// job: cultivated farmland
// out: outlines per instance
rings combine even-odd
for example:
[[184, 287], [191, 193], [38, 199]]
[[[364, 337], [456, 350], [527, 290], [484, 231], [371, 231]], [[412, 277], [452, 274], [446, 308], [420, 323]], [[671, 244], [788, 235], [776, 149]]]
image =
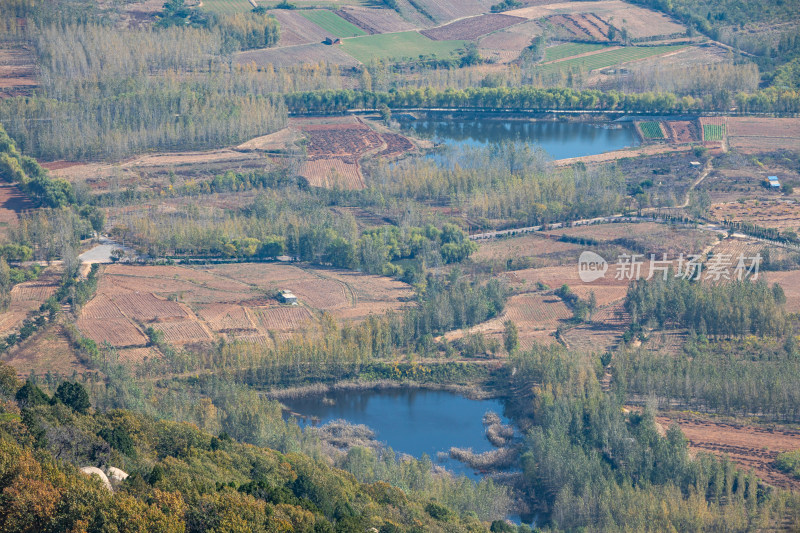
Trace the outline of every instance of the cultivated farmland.
[[638, 125], [645, 139], [655, 139], [660, 140], [664, 139], [664, 134], [661, 127], [660, 123], [656, 121], [650, 121], [648, 122], [640, 122]]
[[628, 46], [570, 59], [544, 64], [536, 67], [536, 71], [547, 74], [574, 69], [589, 71], [613, 66], [631, 61], [673, 52], [683, 49], [685, 45], [662, 45], [664, 46], [642, 47]]
[[280, 36], [278, 44], [279, 47], [315, 43], [321, 43], [329, 34], [327, 31], [296, 11], [276, 10], [271, 13], [276, 17], [280, 24]]
[[788, 312], [795, 313], [800, 313], [800, 270], [789, 270], [791, 271], [771, 272], [764, 272], [763, 275], [769, 283], [777, 283], [783, 288], [786, 298], [786, 302], [785, 307]]
[[35, 59], [32, 50], [26, 46], [0, 43], [0, 98], [12, 96], [27, 95], [37, 84]]
[[516, 17], [500, 14], [486, 14], [479, 16], [462, 19], [444, 26], [422, 31], [422, 34], [436, 41], [457, 40], [473, 40], [479, 37], [487, 34], [513, 25], [527, 20], [520, 17]]
[[4, 313], [0, 313], [0, 334], [7, 334], [17, 329], [31, 311], [37, 310], [45, 301], [49, 297], [54, 294], [59, 283], [60, 270], [55, 267], [48, 267], [36, 280], [25, 282], [15, 285], [11, 292], [11, 301], [9, 307]]
[[463, 338], [465, 335], [479, 333], [490, 339], [493, 339], [501, 343], [506, 321], [511, 319], [518, 328], [520, 348], [529, 349], [534, 343], [543, 344], [550, 344], [556, 341], [553, 334], [558, 326], [571, 317], [572, 313], [565, 305], [562, 300], [550, 293], [538, 292], [513, 295], [508, 301], [502, 315], [498, 317], [464, 330], [450, 332], [444, 335], [447, 340], [454, 341]]
[[82, 373], [90, 370], [78, 359], [61, 325], [54, 325], [37, 334], [25, 342], [10, 349], [2, 356], [2, 360], [16, 369], [19, 376], [26, 377], [33, 373], [38, 376], [42, 376], [48, 373], [59, 373], [65, 376], [71, 375], [75, 372]]
[[746, 426], [731, 422], [717, 422], [695, 416], [690, 413], [674, 413], [664, 417], [658, 417], [657, 421], [664, 427], [677, 423], [689, 442], [689, 449], [694, 452], [704, 452], [727, 456], [738, 466], [747, 471], [751, 471], [771, 485], [780, 487], [797, 489], [800, 485], [800, 481], [778, 470], [774, 464], [777, 453], [800, 448], [800, 431], [778, 427], [766, 427]]
[[245, 13], [251, 11], [253, 7], [248, 0], [203, 0], [202, 5], [202, 9], [219, 14], [226, 14]]
[[454, 19], [487, 13], [490, 9], [491, 5], [495, 3], [491, 0], [415, 0], [414, 3], [423, 14], [430, 17], [438, 23], [443, 23]]
[[366, 32], [362, 29], [334, 13], [327, 10], [305, 10], [300, 13], [306, 18], [334, 37], [352, 37], [366, 35]]
[[237, 53], [234, 57], [235, 62], [241, 65], [247, 65], [254, 64], [259, 67], [266, 67], [270, 65], [276, 68], [292, 67], [301, 64], [315, 64], [326, 62], [344, 67], [353, 67], [359, 64], [357, 60], [343, 51], [341, 46], [330, 46], [318, 43], [304, 45], [252, 50]]
[[335, 12], [346, 20], [361, 28], [368, 34], [374, 34], [398, 32], [406, 31], [414, 29], [414, 25], [405, 20], [395, 11], [391, 9], [381, 9], [346, 6]]
[[545, 51], [545, 61], [549, 62], [564, 59], [575, 56], [604, 49], [606, 46], [601, 44], [583, 43], [566, 43], [564, 44], [548, 47]]
[[551, 22], [555, 24], [563, 24], [566, 29], [578, 37], [592, 37], [596, 29], [600, 33], [608, 33], [607, 26], [613, 26], [619, 30], [625, 28], [630, 38], [634, 40], [683, 35], [685, 31], [685, 27], [672, 21], [663, 14], [618, 0], [602, 0], [598, 1], [551, 3], [532, 6], [506, 12], [505, 14], [536, 20], [551, 17], [560, 17]]
[[324, 121], [294, 119], [291, 124], [308, 137], [308, 158], [299, 172], [312, 186], [330, 188], [337, 187], [345, 189], [362, 189], [365, 185], [360, 167], [360, 159], [369, 154], [385, 157], [398, 156], [413, 149], [414, 145], [404, 136], [392, 133], [378, 133], [362, 121], [352, 118], [330, 119]]
[[759, 200], [746, 200], [722, 203], [712, 206], [713, 217], [718, 220], [728, 220], [736, 222], [748, 222], [764, 227], [784, 230], [788, 229], [797, 230], [800, 226], [800, 210], [794, 201], [779, 199], [761, 199]]
[[700, 140], [697, 134], [697, 127], [695, 123], [690, 121], [668, 121], [664, 123], [669, 130], [671, 141], [678, 144], [682, 144], [696, 142]]
[[373, 59], [378, 59], [398, 61], [408, 58], [416, 59], [421, 55], [426, 56], [435, 55], [441, 59], [455, 55], [457, 51], [465, 46], [465, 41], [435, 41], [414, 31], [377, 35], [370, 35], [343, 40], [342, 49], [362, 63], [367, 63]]
[[16, 223], [21, 212], [35, 207], [33, 203], [27, 196], [23, 194], [15, 184], [5, 183], [0, 183], [0, 227], [7, 227]]
[[721, 141], [724, 139], [725, 131], [725, 125], [723, 124], [718, 125], [712, 124], [705, 124], [703, 127], [703, 141]]
[[793, 149], [797, 150], [800, 146], [800, 118], [766, 118], [744, 117], [726, 117], [727, 133], [730, 146], [745, 153], [769, 152], [781, 149]]
[[[144, 348], [149, 342], [143, 331], [149, 327], [163, 332], [166, 342], [176, 345], [211, 342], [216, 338], [236, 339], [248, 342], [271, 343], [273, 338], [283, 338], [308, 330], [314, 331], [320, 314], [325, 312], [342, 321], [359, 321], [370, 315], [403, 308], [414, 294], [406, 284], [392, 279], [346, 271], [303, 267], [278, 263], [236, 263], [205, 267], [108, 265], [105, 269], [95, 297], [83, 307], [77, 326], [83, 334], [100, 344], [107, 342], [118, 348]], [[279, 290], [291, 290], [299, 297], [300, 306], [282, 305], [265, 294]], [[141, 360], [147, 354], [132, 351], [125, 356], [132, 361]]]

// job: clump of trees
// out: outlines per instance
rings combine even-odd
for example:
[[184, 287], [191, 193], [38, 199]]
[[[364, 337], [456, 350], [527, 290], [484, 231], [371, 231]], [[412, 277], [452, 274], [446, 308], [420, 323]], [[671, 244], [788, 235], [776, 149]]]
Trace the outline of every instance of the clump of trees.
[[635, 280], [626, 294], [625, 308], [630, 314], [634, 324], [649, 325], [658, 329], [673, 328], [687, 328], [698, 333], [723, 337], [729, 337], [750, 335], [771, 336], [780, 335], [786, 330], [786, 314], [783, 306], [786, 300], [782, 288], [775, 283], [771, 288], [762, 278], [755, 282], [748, 279], [706, 283], [687, 279], [670, 272], [666, 277], [656, 276], [651, 280]]

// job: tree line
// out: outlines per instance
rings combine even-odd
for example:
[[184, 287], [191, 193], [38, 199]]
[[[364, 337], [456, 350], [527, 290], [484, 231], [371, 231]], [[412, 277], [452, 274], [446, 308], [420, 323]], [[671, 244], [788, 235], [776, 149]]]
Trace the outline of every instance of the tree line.
[[[351, 90], [298, 92], [285, 95], [285, 100], [290, 112], [304, 114], [333, 114], [355, 109], [376, 109], [383, 105], [394, 108], [504, 109], [541, 111], [556, 110], [618, 111], [663, 114], [714, 111], [729, 112], [730, 102], [712, 102], [708, 99], [685, 96], [680, 97], [672, 93], [622, 93], [615, 91], [579, 90], [567, 88], [499, 87], [437, 90], [428, 87], [416, 89], [404, 89], [387, 92], [357, 91]], [[751, 94], [739, 93], [732, 97], [740, 112], [754, 112], [792, 114], [800, 112], [800, 94], [797, 90], [768, 88]]]

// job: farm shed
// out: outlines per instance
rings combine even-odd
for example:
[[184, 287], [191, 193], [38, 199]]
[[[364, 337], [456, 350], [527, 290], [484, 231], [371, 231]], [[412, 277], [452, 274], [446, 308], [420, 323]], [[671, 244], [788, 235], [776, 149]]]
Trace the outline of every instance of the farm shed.
[[288, 304], [294, 305], [298, 305], [298, 300], [296, 295], [294, 295], [291, 291], [285, 290], [281, 292], [279, 298], [281, 302]]

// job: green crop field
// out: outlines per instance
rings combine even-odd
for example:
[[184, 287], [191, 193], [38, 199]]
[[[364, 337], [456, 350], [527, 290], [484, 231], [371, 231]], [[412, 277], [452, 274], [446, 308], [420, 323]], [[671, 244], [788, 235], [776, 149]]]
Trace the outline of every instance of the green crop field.
[[367, 35], [362, 29], [328, 10], [305, 10], [300, 12], [301, 15], [335, 37], [354, 37]]
[[545, 50], [545, 61], [554, 61], [593, 51], [600, 50], [609, 46], [600, 44], [578, 43], [568, 43], [551, 47], [550, 47]]
[[219, 14], [231, 14], [251, 11], [254, 7], [246, 0], [203, 0], [202, 9]]
[[420, 55], [429, 56], [434, 54], [438, 57], [443, 58], [455, 55], [456, 51], [465, 46], [466, 41], [457, 40], [451, 41], [434, 41], [414, 31], [371, 35], [346, 39], [343, 42], [343, 50], [364, 64], [374, 58], [398, 61], [408, 58], [417, 59]]
[[609, 67], [626, 62], [658, 55], [685, 48], [685, 45], [665, 45], [649, 47], [625, 47], [607, 51], [584, 57], [564, 60], [559, 62], [542, 65], [536, 68], [536, 71], [546, 74], [550, 74], [577, 68], [588, 71]]
[[659, 122], [652, 121], [648, 122], [641, 122], [639, 125], [643, 135], [647, 139], [663, 139], [664, 137], [662, 130], [661, 130]]
[[725, 125], [711, 125], [707, 124], [703, 126], [703, 140], [708, 141], [719, 141], [723, 140], [725, 133]]

